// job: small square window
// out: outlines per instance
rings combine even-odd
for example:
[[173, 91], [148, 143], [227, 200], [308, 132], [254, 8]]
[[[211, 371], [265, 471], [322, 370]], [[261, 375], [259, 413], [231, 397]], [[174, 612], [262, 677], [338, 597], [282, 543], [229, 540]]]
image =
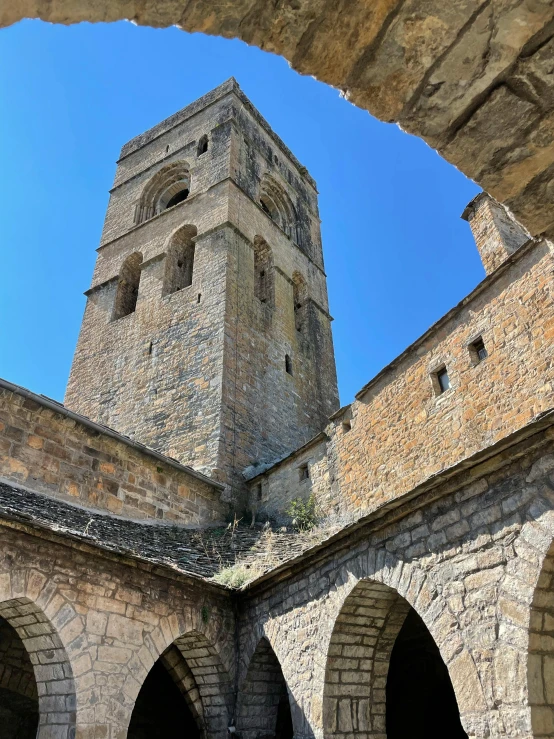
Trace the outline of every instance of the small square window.
[[301, 465], [298, 469], [299, 473], [299, 480], [301, 481], [310, 479], [309, 467], [308, 464], [303, 464], [305, 465]]
[[450, 378], [449, 377], [448, 372], [445, 366], [435, 371], [431, 376], [434, 391], [436, 396], [438, 396], [442, 394], [446, 391], [451, 388]]
[[469, 348], [470, 356], [474, 364], [477, 364], [487, 358], [488, 353], [483, 340], [482, 337], [480, 337], [470, 344]]
[[437, 378], [439, 385], [441, 393], [447, 391], [451, 386], [449, 376], [446, 368], [443, 368], [437, 372]]
[[352, 427], [350, 419], [345, 421], [343, 421], [342, 426], [343, 433], [346, 433], [350, 431]]

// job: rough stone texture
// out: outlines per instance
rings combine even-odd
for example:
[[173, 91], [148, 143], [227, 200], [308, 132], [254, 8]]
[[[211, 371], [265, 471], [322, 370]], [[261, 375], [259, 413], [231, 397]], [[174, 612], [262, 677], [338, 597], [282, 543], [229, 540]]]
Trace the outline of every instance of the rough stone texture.
[[0, 476], [4, 478], [63, 499], [77, 501], [84, 505], [139, 519], [152, 519], [188, 523], [203, 523], [223, 520], [228, 513], [228, 505], [221, 501], [223, 487], [172, 460], [154, 455], [148, 449], [130, 445], [129, 440], [105, 428], [96, 426], [75, 414], [67, 415], [62, 406], [4, 382], [0, 389]]
[[155, 565], [162, 565], [181, 573], [201, 578], [211, 578], [224, 567], [231, 566], [239, 559], [251, 564], [260, 560], [267, 564], [267, 569], [279, 562], [298, 556], [327, 534], [298, 536], [291, 531], [275, 532], [263, 527], [252, 527], [242, 524], [205, 528], [195, 528], [130, 520], [126, 517], [109, 515], [60, 501], [28, 489], [0, 482], [0, 515], [5, 520], [26, 524], [30, 522], [44, 531], [57, 532], [65, 537], [99, 547], [107, 551], [139, 558]]
[[[184, 696], [203, 738], [224, 739], [231, 721], [245, 739], [275, 738], [288, 700], [296, 739], [386, 739], [386, 681], [394, 642], [411, 608], [417, 613], [436, 644], [452, 682], [461, 720], [469, 739], [554, 739], [554, 412], [552, 408], [553, 262], [550, 242], [523, 238], [506, 210], [483, 195], [472, 205], [472, 227], [490, 274], [480, 286], [360, 392], [355, 403], [335, 413], [322, 433], [322, 424], [337, 402], [314, 184], [231, 82], [127, 145], [122, 154], [68, 395], [117, 422], [118, 427], [197, 461], [235, 487], [247, 480], [257, 514], [278, 513], [293, 497], [314, 491], [322, 511], [334, 515], [336, 524], [304, 536], [235, 524], [206, 530], [182, 525], [219, 516], [221, 487], [188, 468], [46, 400], [2, 382], [0, 451], [7, 482], [0, 482], [0, 640], [14, 629], [28, 656], [14, 669], [14, 638], [0, 646], [0, 691], [10, 687], [38, 696], [39, 739], [125, 739], [140, 688], [153, 665], [161, 662]], [[354, 93], [416, 119], [431, 131], [434, 117], [414, 105], [419, 94], [448, 100], [452, 115], [461, 115], [446, 147], [470, 157], [485, 175], [508, 172], [524, 183], [548, 147], [548, 33], [538, 33], [548, 12], [545, 5], [461, 4], [423, 11], [408, 1], [374, 6], [372, 22], [361, 29], [348, 14], [328, 7], [303, 35], [301, 22], [284, 22], [277, 37], [304, 46], [304, 58], [326, 40], [325, 25], [342, 28], [352, 47], [369, 44], [352, 80]], [[271, 14], [298, 18], [300, 7], [251, 8], [240, 30], [251, 39], [272, 35]], [[259, 574], [237, 592], [209, 581], [216, 571], [236, 562]], [[454, 90], [445, 78], [453, 51], [459, 64], [480, 72]], [[510, 68], [518, 84], [498, 83], [462, 123], [464, 106]], [[160, 335], [168, 348], [196, 337], [186, 351], [170, 352], [156, 365]], [[547, 209], [535, 181], [530, 204], [547, 219]], [[191, 197], [164, 212], [156, 212], [186, 187]], [[453, 386], [441, 393], [437, 372], [446, 365]], [[130, 484], [143, 491], [135, 502], [118, 493]], [[181, 487], [198, 496], [196, 509], [184, 504]], [[473, 343], [481, 336], [489, 355], [479, 361]], [[172, 236], [188, 249], [180, 266]], [[421, 88], [431, 64], [436, 81], [431, 89]], [[129, 520], [139, 516], [176, 519], [177, 523]], [[159, 403], [143, 391], [161, 388]], [[418, 52], [404, 58], [408, 41]], [[520, 35], [504, 35], [517, 22]], [[208, 126], [208, 152], [200, 145]], [[120, 319], [109, 323], [115, 303]], [[534, 100], [529, 79], [542, 96]], [[320, 433], [305, 444], [308, 430]], [[201, 9], [188, 5], [189, 18]]]
[[9, 25], [24, 17], [39, 17], [51, 22], [110, 21], [125, 18], [143, 25], [162, 26], [176, 25], [190, 32], [198, 31], [242, 40], [286, 57], [295, 69], [341, 89], [351, 101], [385, 121], [398, 121], [407, 131], [421, 137], [500, 201], [505, 202], [533, 236], [553, 229], [554, 169], [552, 58], [553, 8], [548, 0], [466, 0], [450, 4], [435, 0], [356, 0], [347, 4], [330, 0], [302, 0], [274, 5], [250, 0], [239, 0], [215, 7], [209, 3], [199, 2], [183, 4], [174, 0], [138, 2], [131, 0], [100, 0], [91, 5], [74, 0], [54, 0], [46, 5], [35, 0], [5, 3], [0, 12], [0, 25]]
[[409, 606], [415, 609], [429, 629], [448, 668], [464, 727], [469, 737], [552, 737], [552, 707], [548, 677], [552, 655], [551, 624], [551, 550], [553, 538], [554, 460], [551, 428], [540, 441], [539, 435], [437, 485], [434, 489], [367, 519], [367, 523], [319, 549], [311, 557], [250, 588], [241, 623], [241, 664], [246, 665], [262, 636], [268, 640], [280, 662], [291, 696], [295, 736], [384, 737], [384, 686], [392, 644]]
[[511, 216], [507, 209], [485, 193], [480, 193], [465, 209], [461, 217], [469, 222], [484, 266], [487, 274], [494, 272], [503, 262], [529, 239], [529, 235], [525, 231]]
[[[469, 295], [358, 393], [356, 401], [333, 416], [323, 436], [255, 478], [251, 478], [252, 499], [261, 484], [268, 511], [283, 510], [292, 498], [315, 495], [323, 515], [353, 513], [377, 508], [384, 502], [409, 491], [424, 480], [495, 443], [554, 405], [554, 356], [551, 348], [554, 337], [554, 262], [551, 243], [544, 241], [529, 241], [510, 256]], [[439, 395], [435, 373], [446, 366], [452, 387]], [[489, 356], [479, 362], [471, 344], [481, 336]], [[309, 463], [312, 481], [301, 481], [299, 472], [300, 465]]]
[[[311, 178], [262, 119], [232, 79], [203, 98], [126, 145], [119, 160], [94, 275], [66, 395], [67, 405], [233, 486], [242, 486], [241, 469], [255, 462], [266, 462], [292, 450], [319, 430], [338, 405], [338, 399], [315, 186]], [[168, 244], [177, 230], [185, 226], [195, 229], [192, 285], [167, 295], [164, 287]], [[136, 310], [113, 321], [114, 302], [121, 285], [122, 264], [133, 253], [140, 254], [142, 263]], [[164, 188], [175, 175], [191, 190], [186, 200], [164, 211], [164, 193], [153, 205], [143, 206], [162, 181]], [[255, 251], [263, 241], [272, 257], [262, 278], [271, 286], [271, 294], [262, 300], [256, 285]], [[307, 290], [295, 312], [295, 280], [303, 283]], [[208, 135], [208, 151], [199, 154], [197, 144], [202, 135]], [[136, 219], [146, 206], [150, 217], [137, 224]], [[285, 356], [292, 358], [292, 374], [286, 371]]]
[[206, 730], [211, 737], [225, 737], [232, 697], [234, 615], [228, 596], [224, 591], [199, 585], [171, 573], [157, 574], [147, 567], [131, 567], [117, 557], [107, 558], [29, 535], [17, 530], [2, 528], [0, 566], [0, 616], [13, 626], [21, 637], [33, 664], [38, 687], [40, 714], [39, 739], [97, 739], [125, 739], [133, 707], [141, 685], [153, 665], [173, 644], [183, 656], [194, 679], [191, 700], [201, 699]]

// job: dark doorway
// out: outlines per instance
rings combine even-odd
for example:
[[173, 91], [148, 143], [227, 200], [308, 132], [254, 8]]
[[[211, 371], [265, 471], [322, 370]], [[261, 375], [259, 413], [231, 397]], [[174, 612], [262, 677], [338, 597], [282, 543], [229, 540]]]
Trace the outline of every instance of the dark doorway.
[[386, 687], [386, 721], [387, 739], [468, 739], [461, 725], [457, 703], [450, 678], [437, 646], [427, 628], [415, 611], [411, 608], [393, 646]]
[[288, 694], [283, 678], [283, 692], [280, 698], [278, 707], [275, 734], [275, 739], [293, 739], [293, 726], [289, 700]]
[[34, 672], [29, 656], [22, 641], [13, 627], [4, 619], [0, 617], [0, 739], [35, 739], [37, 732], [39, 717], [38, 698]]
[[159, 660], [150, 671], [138, 695], [128, 731], [128, 739], [200, 739], [200, 733], [192, 714], [183, 695], [161, 662]]

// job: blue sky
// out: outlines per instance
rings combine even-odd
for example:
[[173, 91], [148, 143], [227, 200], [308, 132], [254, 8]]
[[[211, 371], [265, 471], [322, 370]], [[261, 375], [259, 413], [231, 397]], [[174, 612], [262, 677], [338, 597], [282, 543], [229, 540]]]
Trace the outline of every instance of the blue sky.
[[176, 29], [147, 29], [124, 23], [63, 27], [28, 21], [1, 31], [0, 84], [0, 241], [2, 248], [0, 279], [0, 376], [62, 401], [84, 306], [83, 292], [89, 285], [116, 160], [122, 144], [234, 75], [247, 95], [316, 179], [320, 193], [320, 210], [341, 400], [348, 403], [358, 389], [483, 279], [484, 273], [468, 225], [458, 216], [479, 189], [422, 142], [401, 132], [396, 126], [381, 123], [342, 99], [337, 91], [291, 70], [284, 60], [238, 42], [185, 33]]

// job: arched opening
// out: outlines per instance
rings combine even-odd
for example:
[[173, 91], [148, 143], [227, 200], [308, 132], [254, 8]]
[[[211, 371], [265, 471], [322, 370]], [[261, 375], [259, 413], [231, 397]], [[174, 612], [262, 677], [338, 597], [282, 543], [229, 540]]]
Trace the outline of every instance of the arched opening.
[[197, 233], [197, 229], [193, 226], [187, 225], [179, 229], [171, 238], [165, 260], [165, 270], [163, 291], [163, 295], [171, 294], [192, 285], [195, 251], [194, 239]]
[[274, 286], [273, 259], [271, 249], [265, 240], [258, 236], [254, 240], [254, 295], [262, 303], [273, 306], [274, 302]]
[[346, 599], [336, 620], [329, 646], [324, 687], [324, 731], [326, 739], [348, 735], [384, 737], [388, 739], [445, 739], [468, 739], [460, 723], [458, 707], [448, 672], [437, 647], [425, 624], [405, 600], [392, 588], [376, 582], [360, 581]]
[[293, 724], [287, 687], [279, 661], [267, 639], [262, 637], [251, 659], [245, 679], [239, 691], [237, 707], [237, 731], [242, 739], [293, 739]]
[[39, 720], [39, 708], [37, 687], [34, 675], [33, 666], [22, 640], [14, 629], [4, 618], [0, 617], [0, 736], [4, 739], [32, 739], [36, 737]]
[[135, 208], [135, 223], [139, 224], [168, 209], [186, 200], [190, 192], [190, 174], [188, 164], [184, 162], [174, 162], [161, 169], [147, 184], [139, 201]]
[[307, 316], [307, 309], [308, 293], [306, 281], [299, 272], [295, 272], [293, 276], [293, 297], [295, 324], [295, 327], [298, 332], [302, 332], [306, 330]]
[[392, 649], [386, 687], [386, 723], [387, 739], [440, 739], [468, 739], [461, 723], [456, 698], [447, 668], [429, 631], [417, 613], [412, 608], [408, 613]]
[[165, 205], [165, 209], [170, 208], [182, 202], [187, 198], [189, 194], [189, 190], [187, 186], [182, 186], [181, 187], [182, 183], [177, 183], [180, 188], [175, 194], [171, 196]]
[[136, 695], [133, 711], [129, 720], [128, 737], [134, 739], [226, 739], [234, 696], [233, 684], [216, 648], [203, 633], [193, 630], [180, 636], [162, 653], [151, 667]]
[[208, 135], [204, 135], [199, 139], [197, 151], [197, 156], [200, 156], [204, 154], [208, 151]]
[[187, 682], [187, 678], [190, 674], [186, 667], [180, 669], [180, 661], [184, 661], [175, 647], [171, 648], [158, 659], [148, 674], [141, 688], [135, 703], [128, 731], [128, 739], [201, 739], [202, 734], [197, 714], [195, 717], [194, 699], [189, 694], [197, 690], [193, 679]]
[[141, 272], [142, 258], [142, 254], [136, 252], [127, 257], [123, 263], [118, 278], [117, 290], [114, 305], [113, 320], [121, 318], [134, 312], [137, 304]]
[[266, 174], [261, 179], [259, 200], [262, 210], [292, 239], [296, 240], [296, 219], [293, 205], [289, 197], [284, 190], [273, 178]]
[[63, 645], [54, 627], [40, 608], [27, 598], [23, 597], [0, 602], [0, 739], [28, 739], [58, 737], [62, 739], [70, 739], [74, 734], [76, 717], [75, 713], [76, 699], [72, 668]]

